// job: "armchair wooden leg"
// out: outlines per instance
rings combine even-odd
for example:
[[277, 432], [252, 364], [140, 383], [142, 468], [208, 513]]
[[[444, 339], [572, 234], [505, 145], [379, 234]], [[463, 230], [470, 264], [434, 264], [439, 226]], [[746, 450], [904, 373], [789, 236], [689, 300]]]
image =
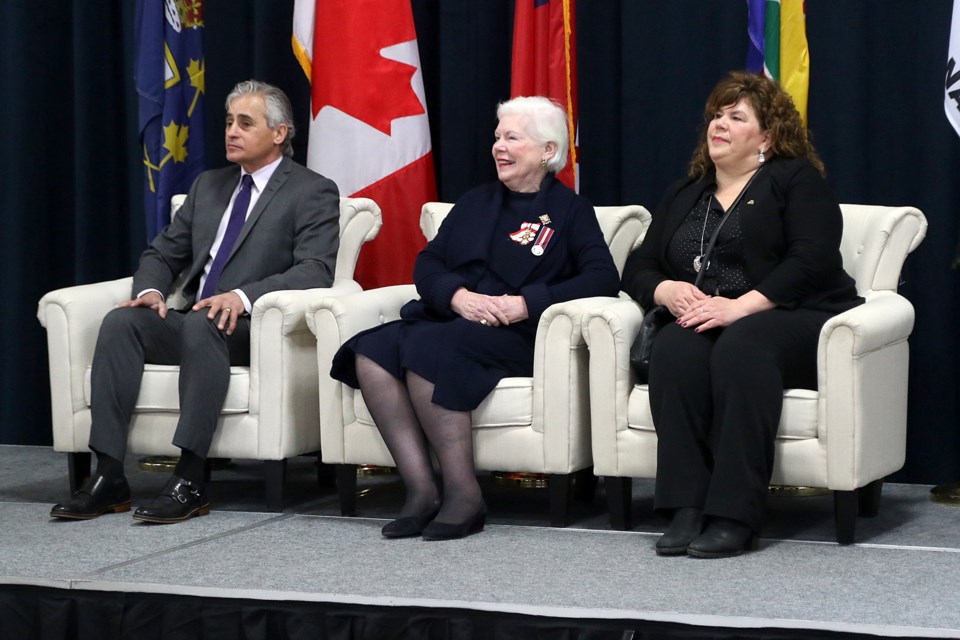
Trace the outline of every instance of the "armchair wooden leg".
[[860, 517], [874, 517], [878, 514], [884, 480], [882, 478], [868, 484], [858, 490], [858, 499], [859, 513]]
[[611, 527], [618, 530], [632, 530], [632, 478], [624, 477], [604, 476], [604, 483], [610, 515]]
[[341, 515], [346, 516], [354, 516], [356, 512], [357, 470], [357, 465], [349, 464], [338, 464], [336, 467], [336, 479], [337, 487], [341, 508]]
[[836, 539], [839, 544], [852, 544], [855, 539], [856, 520], [859, 510], [859, 499], [857, 491], [834, 491], [834, 503], [836, 530]]
[[324, 463], [318, 453], [317, 458], [317, 478], [318, 486], [323, 489], [332, 489], [336, 487], [337, 483], [337, 478], [335, 465]]
[[270, 460], [264, 461], [265, 469], [266, 505], [268, 511], [277, 512], [282, 512], [283, 508], [283, 497], [286, 467], [286, 459], [282, 460]]
[[598, 478], [594, 475], [592, 466], [581, 470], [575, 473], [574, 486], [574, 494], [577, 501], [586, 504], [590, 504], [593, 500], [595, 495]]
[[573, 474], [548, 474], [548, 486], [550, 509], [550, 525], [554, 527], [564, 527], [568, 525], [569, 504], [573, 479]]
[[68, 463], [70, 490], [71, 494], [78, 490], [83, 481], [91, 474], [91, 458], [92, 454], [89, 452], [72, 452], [68, 454]]

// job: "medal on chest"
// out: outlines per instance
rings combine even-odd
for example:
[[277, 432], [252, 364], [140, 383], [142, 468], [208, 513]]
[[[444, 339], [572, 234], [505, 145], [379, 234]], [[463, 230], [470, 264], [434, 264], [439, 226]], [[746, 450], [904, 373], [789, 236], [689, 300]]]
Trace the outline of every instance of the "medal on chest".
[[526, 246], [532, 242], [531, 253], [536, 257], [542, 256], [554, 233], [553, 229], [548, 227], [552, 221], [547, 213], [539, 216], [540, 223], [532, 222], [523, 222], [518, 230], [509, 234], [510, 239], [521, 245]]
[[528, 222], [523, 222], [519, 230], [509, 234], [509, 236], [513, 241], [525, 246], [531, 242], [536, 238], [537, 231], [541, 228], [540, 224]]

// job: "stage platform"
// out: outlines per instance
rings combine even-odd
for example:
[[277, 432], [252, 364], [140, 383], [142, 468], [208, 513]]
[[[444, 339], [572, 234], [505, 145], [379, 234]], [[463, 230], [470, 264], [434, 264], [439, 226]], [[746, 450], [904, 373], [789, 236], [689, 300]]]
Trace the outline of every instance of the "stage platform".
[[[334, 490], [317, 487], [314, 458], [299, 458], [288, 465], [288, 508], [282, 513], [263, 513], [262, 466], [244, 460], [214, 475], [210, 487], [214, 510], [208, 516], [169, 526], [135, 523], [128, 512], [78, 523], [48, 518], [50, 507], [68, 495], [66, 456], [43, 447], [0, 446], [0, 637], [4, 639], [54, 636], [60, 627], [80, 630], [70, 637], [231, 637], [225, 629], [263, 626], [265, 637], [606, 638], [727, 637], [801, 638], [858, 636], [960, 638], [960, 509], [929, 502], [929, 486], [886, 484], [878, 517], [858, 520], [857, 545], [834, 544], [832, 497], [773, 497], [759, 552], [724, 560], [656, 557], [652, 545], [667, 523], [652, 513], [652, 481], [634, 481], [634, 530], [610, 531], [601, 482], [592, 504], [575, 504], [571, 526], [561, 529], [547, 527], [547, 497], [543, 491], [501, 486], [483, 477], [489, 513], [486, 531], [459, 541], [385, 540], [378, 529], [398, 510], [403, 489], [392, 475], [360, 479], [357, 517], [342, 518]], [[127, 464], [135, 502], [158, 491], [168, 476], [140, 471], [134, 459]], [[184, 629], [212, 611], [219, 616], [220, 635], [191, 634]], [[95, 624], [90, 615], [123, 634], [83, 635]], [[143, 614], [140, 632], [130, 632], [131, 617]]]

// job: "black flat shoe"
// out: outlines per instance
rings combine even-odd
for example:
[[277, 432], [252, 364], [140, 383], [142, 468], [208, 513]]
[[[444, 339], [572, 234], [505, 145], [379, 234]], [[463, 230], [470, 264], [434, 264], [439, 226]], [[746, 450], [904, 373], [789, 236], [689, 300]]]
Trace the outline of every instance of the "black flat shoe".
[[656, 543], [655, 550], [658, 555], [671, 556], [686, 555], [688, 546], [700, 535], [703, 527], [703, 514], [702, 509], [695, 507], [682, 507], [674, 511], [669, 527]]
[[131, 507], [130, 492], [129, 485], [124, 477], [109, 478], [103, 475], [94, 475], [86, 478], [79, 489], [72, 496], [68, 501], [55, 505], [50, 512], [51, 517], [80, 520], [86, 520], [95, 518], [106, 513], [120, 513], [129, 511]]
[[440, 505], [437, 505], [429, 511], [418, 515], [399, 518], [388, 523], [382, 528], [381, 532], [384, 537], [391, 538], [398, 538], [411, 537], [420, 535], [425, 528], [436, 516], [440, 509]]
[[445, 523], [434, 521], [430, 522], [423, 530], [421, 535], [424, 540], [434, 541], [458, 539], [477, 533], [483, 530], [485, 523], [486, 510], [484, 505], [481, 505], [480, 509], [471, 517], [465, 521], [458, 523]]
[[709, 523], [703, 533], [696, 538], [687, 548], [688, 555], [700, 558], [720, 558], [736, 556], [745, 551], [758, 549], [758, 538], [755, 532], [747, 525], [727, 518], [714, 518]]
[[207, 515], [210, 510], [210, 504], [203, 486], [199, 485], [177, 476], [172, 476], [168, 481], [158, 496], [140, 507], [135, 511], [133, 518], [140, 521], [163, 524], [168, 524], [181, 522], [195, 516]]

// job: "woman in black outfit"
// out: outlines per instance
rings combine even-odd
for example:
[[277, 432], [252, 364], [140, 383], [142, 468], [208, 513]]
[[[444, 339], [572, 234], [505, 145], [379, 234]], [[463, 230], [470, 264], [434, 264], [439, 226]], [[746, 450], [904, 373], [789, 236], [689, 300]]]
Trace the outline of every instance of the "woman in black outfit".
[[[413, 277], [421, 299], [407, 303], [401, 311], [401, 319], [356, 335], [335, 355], [331, 376], [359, 389], [405, 483], [406, 500], [398, 518], [382, 528], [385, 537], [421, 536], [429, 540], [458, 538], [483, 530], [486, 510], [474, 469], [471, 413], [504, 376], [532, 376], [535, 337], [540, 315], [552, 304], [580, 297], [617, 295], [620, 279], [591, 204], [553, 177], [566, 163], [568, 145], [567, 118], [561, 107], [542, 97], [522, 97], [500, 104], [492, 153], [500, 181], [473, 189], [458, 200], [435, 237], [417, 257]], [[442, 477], [442, 491], [435, 478], [428, 447], [436, 453]]]
[[[659, 440], [655, 508], [671, 514], [671, 525], [655, 545], [658, 554], [721, 558], [755, 548], [773, 463], [774, 445], [785, 388], [817, 389], [816, 355], [820, 330], [830, 316], [860, 304], [853, 279], [843, 270], [839, 247], [843, 224], [838, 202], [823, 178], [823, 164], [810, 143], [800, 117], [788, 94], [774, 81], [757, 75], [734, 71], [716, 86], [705, 105], [705, 130], [686, 177], [671, 187], [658, 207], [643, 244], [628, 257], [621, 287], [646, 309], [664, 304], [677, 320], [663, 328], [654, 343], [649, 372], [650, 405]], [[716, 227], [721, 226], [713, 251], [704, 256]], [[693, 286], [699, 271], [705, 270], [700, 288]]]

